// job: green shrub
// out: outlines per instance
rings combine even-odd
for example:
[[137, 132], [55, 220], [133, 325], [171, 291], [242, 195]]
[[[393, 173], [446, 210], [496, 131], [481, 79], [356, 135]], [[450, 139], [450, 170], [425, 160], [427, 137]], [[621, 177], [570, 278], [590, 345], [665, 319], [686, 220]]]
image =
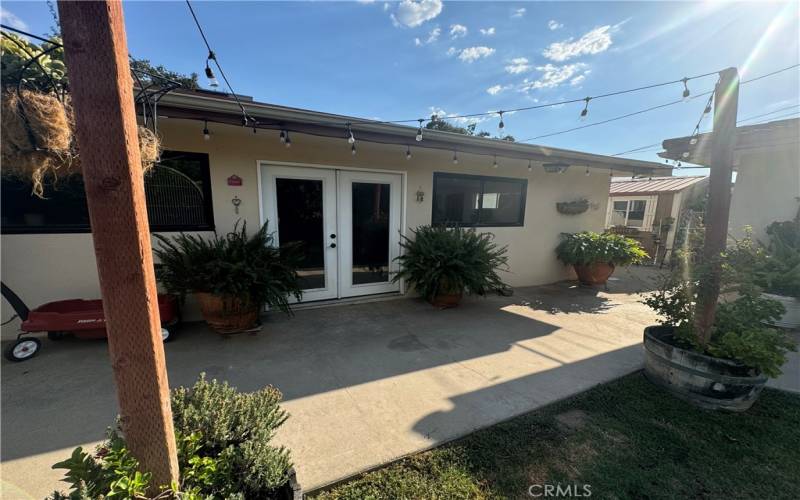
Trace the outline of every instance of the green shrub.
[[[287, 415], [280, 407], [281, 393], [272, 386], [252, 393], [242, 393], [225, 383], [207, 380], [202, 375], [191, 389], [179, 388], [172, 391], [171, 399], [180, 473], [180, 485], [160, 485], [160, 498], [179, 498], [187, 500], [218, 498], [223, 499], [272, 498], [278, 488], [287, 482], [291, 463], [288, 450], [270, 444], [277, 428], [285, 422]], [[66, 469], [65, 480], [71, 487], [70, 494], [53, 493], [52, 500], [76, 500], [108, 498], [132, 499], [145, 498], [150, 484], [150, 474], [138, 472], [138, 464], [125, 447], [124, 439], [118, 429], [111, 429], [107, 439], [92, 455], [77, 447], [69, 459], [55, 464], [53, 468]]]
[[421, 226], [412, 231], [413, 238], [402, 236], [401, 246], [406, 252], [396, 259], [401, 265], [401, 269], [392, 280], [407, 279], [424, 298], [431, 299], [438, 295], [466, 292], [471, 294], [484, 295], [489, 292], [506, 287], [497, 272], [507, 269], [507, 247], [498, 248], [491, 233], [478, 233], [473, 229], [464, 229], [459, 227], [449, 228], [441, 226]]
[[781, 317], [785, 310], [780, 303], [762, 296], [761, 290], [756, 284], [757, 272], [763, 261], [763, 250], [756, 247], [748, 236], [738, 241], [719, 258], [722, 267], [721, 288], [725, 299], [718, 304], [709, 342], [704, 348], [698, 341], [694, 326], [698, 293], [701, 286], [707, 282], [708, 264], [700, 263], [689, 268], [681, 268], [667, 278], [662, 286], [642, 301], [663, 316], [660, 323], [675, 327], [675, 336], [684, 346], [711, 356], [733, 360], [755, 369], [769, 377], [779, 376], [788, 351], [797, 349], [795, 343], [785, 332], [766, 326]]
[[233, 231], [222, 237], [216, 234], [210, 239], [195, 235], [182, 233], [172, 238], [157, 234], [152, 235], [159, 241], [159, 246], [153, 250], [158, 262], [155, 266], [156, 277], [168, 292], [184, 296], [188, 293], [201, 292], [235, 296], [244, 301], [256, 304], [267, 304], [288, 313], [292, 312], [288, 302], [289, 295], [299, 300], [302, 296], [297, 271], [301, 258], [298, 245], [286, 245], [280, 248], [275, 247], [274, 234], [268, 232], [266, 222], [254, 235], [248, 235], [245, 223], [237, 223]]
[[608, 263], [616, 266], [638, 263], [647, 258], [647, 254], [636, 240], [612, 233], [600, 233], [586, 231], [578, 233], [562, 233], [560, 242], [556, 249], [557, 258], [567, 265], [588, 265], [596, 263]]
[[800, 298], [800, 212], [797, 217], [791, 221], [774, 222], [765, 229], [769, 239], [765, 261], [758, 278], [759, 285], [763, 287], [766, 292], [791, 297]]

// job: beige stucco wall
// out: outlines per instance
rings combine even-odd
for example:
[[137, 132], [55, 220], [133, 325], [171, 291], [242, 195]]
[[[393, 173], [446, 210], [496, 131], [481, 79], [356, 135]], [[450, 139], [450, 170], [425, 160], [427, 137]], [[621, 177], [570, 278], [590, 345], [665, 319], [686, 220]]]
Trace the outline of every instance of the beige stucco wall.
[[[473, 155], [459, 155], [459, 165], [452, 164], [452, 152], [427, 150], [412, 147], [412, 160], [405, 160], [405, 147], [358, 143], [358, 153], [354, 158], [345, 139], [334, 139], [292, 134], [292, 147], [287, 149], [279, 141], [276, 131], [260, 131], [254, 135], [251, 130], [238, 127], [209, 124], [212, 134], [211, 140], [203, 141], [202, 122], [162, 119], [159, 126], [166, 149], [209, 153], [215, 225], [218, 232], [230, 230], [239, 217], [254, 227], [259, 223], [259, 194], [257, 162], [261, 160], [326, 165], [344, 168], [357, 168], [398, 171], [406, 174], [407, 191], [405, 196], [406, 228], [430, 223], [433, 171], [448, 171], [529, 179], [524, 227], [490, 228], [482, 230], [495, 233], [498, 243], [508, 246], [511, 272], [506, 275], [507, 282], [515, 287], [556, 281], [568, 277], [568, 272], [555, 258], [553, 252], [559, 233], [602, 229], [608, 195], [608, 171], [599, 171], [587, 177], [583, 168], [574, 167], [563, 174], [547, 174], [537, 167], [529, 174], [526, 162], [498, 158], [499, 169], [492, 168], [492, 158]], [[2, 279], [31, 307], [53, 300], [80, 297], [99, 297], [91, 234], [60, 234], [56, 235], [2, 235]], [[561, 215], [556, 211], [555, 203], [587, 197], [593, 205], [587, 213], [573, 216]], [[225, 181], [233, 173], [243, 179], [242, 187], [229, 187]], [[230, 201], [236, 195], [242, 200], [237, 216]], [[2, 310], [3, 319], [13, 314], [4, 300]], [[425, 192], [424, 202], [416, 203], [417, 190]], [[189, 317], [196, 318], [196, 310], [190, 306]]]
[[737, 174], [732, 197], [729, 224], [730, 233], [736, 237], [742, 236], [742, 228], [748, 225], [753, 228], [753, 233], [756, 238], [766, 242], [765, 228], [774, 221], [789, 220], [795, 216], [800, 205], [800, 144], [796, 143], [794, 145], [772, 150], [743, 155], [738, 159]]

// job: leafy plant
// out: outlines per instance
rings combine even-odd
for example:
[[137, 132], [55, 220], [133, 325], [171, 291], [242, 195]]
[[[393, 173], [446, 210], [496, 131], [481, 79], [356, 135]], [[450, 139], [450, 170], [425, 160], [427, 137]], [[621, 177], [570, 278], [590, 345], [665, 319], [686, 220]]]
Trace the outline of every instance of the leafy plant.
[[507, 247], [498, 247], [490, 233], [478, 233], [473, 229], [466, 229], [458, 227], [448, 228], [441, 226], [421, 226], [412, 230], [413, 238], [402, 236], [401, 246], [406, 251], [396, 259], [401, 265], [401, 270], [393, 277], [394, 282], [406, 278], [424, 298], [431, 299], [438, 295], [466, 292], [471, 294], [484, 295], [488, 292], [506, 287], [497, 272], [507, 269]]
[[[179, 498], [184, 500], [272, 498], [278, 489], [287, 482], [291, 463], [287, 449], [270, 445], [276, 429], [285, 422], [287, 415], [280, 407], [281, 393], [272, 386], [252, 393], [242, 393], [225, 383], [210, 381], [202, 374], [191, 389], [181, 388], [173, 390], [171, 396], [180, 472], [180, 484], [161, 485], [154, 498]], [[138, 471], [139, 465], [126, 448], [124, 439], [118, 429], [111, 429], [106, 440], [93, 455], [76, 448], [69, 459], [55, 464], [53, 468], [66, 469], [65, 481], [71, 485], [69, 494], [53, 493], [51, 500], [92, 500], [106, 498], [133, 499], [148, 498], [151, 475]]]
[[766, 292], [791, 297], [800, 298], [800, 212], [792, 221], [773, 222], [765, 229], [770, 240], [766, 250], [766, 257], [758, 278], [759, 285], [763, 287]]
[[292, 296], [299, 300], [302, 296], [297, 271], [301, 258], [299, 247], [294, 244], [276, 248], [274, 234], [268, 232], [266, 222], [254, 235], [248, 235], [245, 223], [237, 223], [233, 231], [221, 237], [216, 233], [210, 239], [195, 235], [182, 233], [171, 239], [158, 233], [153, 235], [159, 242], [159, 247], [153, 250], [158, 262], [155, 266], [156, 276], [168, 292], [184, 296], [188, 293], [199, 292], [233, 296], [252, 304], [267, 304], [287, 313], [292, 313], [287, 299]]
[[658, 290], [645, 298], [643, 302], [662, 315], [661, 323], [675, 327], [674, 335], [683, 346], [714, 357], [729, 359], [739, 362], [771, 377], [779, 376], [788, 351], [797, 349], [795, 343], [785, 332], [766, 326], [781, 316], [785, 311], [780, 303], [762, 296], [760, 288], [757, 284], [757, 271], [764, 261], [764, 250], [756, 247], [751, 238], [747, 236], [738, 241], [719, 258], [722, 267], [721, 282], [722, 296], [727, 298], [718, 304], [709, 342], [703, 347], [696, 334], [694, 322], [696, 313], [698, 292], [707, 280], [710, 265], [706, 262], [683, 267], [667, 278]]
[[626, 265], [640, 262], [648, 256], [636, 240], [612, 233], [600, 233], [585, 231], [578, 233], [562, 233], [560, 242], [556, 249], [556, 253], [559, 260], [568, 265], [589, 265], [600, 262], [615, 265]]

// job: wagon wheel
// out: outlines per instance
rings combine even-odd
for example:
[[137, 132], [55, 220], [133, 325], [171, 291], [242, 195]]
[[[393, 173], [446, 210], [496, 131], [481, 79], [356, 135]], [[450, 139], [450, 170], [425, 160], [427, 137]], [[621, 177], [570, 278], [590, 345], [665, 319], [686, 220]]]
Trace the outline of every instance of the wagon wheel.
[[5, 352], [5, 356], [9, 361], [19, 362], [27, 360], [35, 356], [41, 348], [41, 341], [36, 338], [19, 338], [16, 342], [9, 347]]

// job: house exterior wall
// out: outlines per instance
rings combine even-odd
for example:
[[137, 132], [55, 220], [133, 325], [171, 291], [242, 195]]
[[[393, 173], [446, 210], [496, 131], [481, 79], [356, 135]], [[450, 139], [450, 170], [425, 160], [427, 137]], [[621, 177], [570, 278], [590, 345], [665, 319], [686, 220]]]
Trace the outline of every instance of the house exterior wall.
[[[346, 140], [292, 134], [292, 148], [286, 148], [278, 141], [278, 132], [261, 130], [255, 135], [250, 129], [209, 123], [212, 136], [208, 142], [202, 139], [202, 122], [171, 119], [162, 119], [158, 125], [165, 149], [207, 153], [209, 157], [215, 227], [219, 233], [230, 231], [239, 218], [254, 228], [260, 223], [259, 208], [258, 161], [270, 161], [401, 172], [405, 175], [405, 230], [431, 223], [433, 173], [437, 171], [528, 179], [524, 227], [483, 228], [478, 230], [494, 233], [499, 244], [507, 246], [511, 271], [503, 276], [511, 286], [535, 285], [567, 278], [570, 271], [556, 260], [553, 251], [558, 242], [560, 233], [603, 229], [610, 178], [605, 170], [586, 177], [582, 168], [572, 168], [562, 174], [548, 174], [537, 168], [528, 173], [526, 161], [498, 158], [499, 169], [492, 168], [493, 157], [463, 154], [456, 166], [452, 162], [452, 152], [416, 148], [411, 144], [412, 160], [405, 160], [405, 146], [357, 143], [358, 155], [352, 156]], [[91, 234], [58, 234], [18, 235], [2, 235], [2, 278], [31, 308], [49, 301], [67, 298], [90, 298], [99, 296]], [[591, 210], [579, 215], [563, 215], [556, 212], [555, 202], [576, 200], [584, 197], [591, 201]], [[242, 187], [228, 186], [226, 180], [234, 174], [242, 178]], [[2, 300], [3, 319], [13, 314], [8, 304]], [[231, 202], [235, 195], [242, 201], [237, 215]], [[197, 310], [189, 303], [188, 318], [197, 318]], [[416, 191], [424, 191], [424, 202], [416, 202]]]
[[796, 142], [791, 146], [741, 155], [737, 168], [737, 174], [732, 197], [729, 224], [729, 232], [736, 237], [743, 235], [743, 228], [748, 225], [753, 228], [754, 237], [766, 242], [765, 228], [772, 222], [792, 219], [798, 212], [800, 193], [800, 145]]

